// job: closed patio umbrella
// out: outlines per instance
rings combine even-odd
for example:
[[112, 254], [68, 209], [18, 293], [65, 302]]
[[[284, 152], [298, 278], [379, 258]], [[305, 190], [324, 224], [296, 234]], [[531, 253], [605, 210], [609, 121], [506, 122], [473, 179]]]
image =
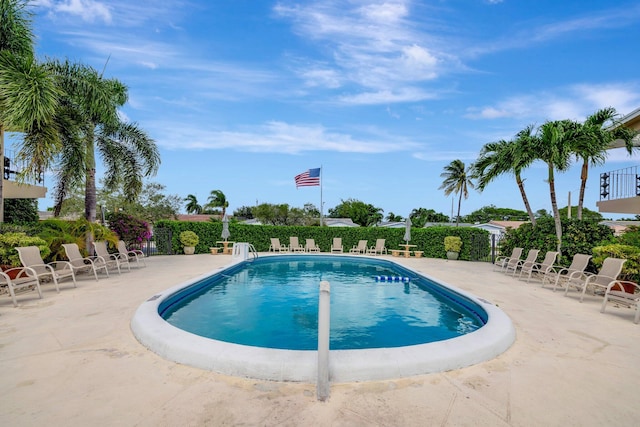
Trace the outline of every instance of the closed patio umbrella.
[[407, 217], [406, 220], [406, 229], [404, 237], [404, 239], [407, 243], [408, 242], [411, 240], [411, 227], [412, 223], [409, 217]]
[[230, 234], [228, 226], [228, 218], [226, 214], [225, 215], [222, 220], [223, 227], [222, 230], [221, 236], [225, 241], [229, 238]]

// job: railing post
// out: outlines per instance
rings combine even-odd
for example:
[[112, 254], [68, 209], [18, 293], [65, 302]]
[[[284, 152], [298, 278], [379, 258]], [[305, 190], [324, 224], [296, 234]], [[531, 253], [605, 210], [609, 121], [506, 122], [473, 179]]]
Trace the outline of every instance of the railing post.
[[330, 389], [329, 384], [329, 343], [330, 321], [330, 283], [323, 280], [320, 284], [319, 300], [318, 319], [318, 368], [317, 391], [317, 396], [318, 400], [323, 401], [328, 398]]

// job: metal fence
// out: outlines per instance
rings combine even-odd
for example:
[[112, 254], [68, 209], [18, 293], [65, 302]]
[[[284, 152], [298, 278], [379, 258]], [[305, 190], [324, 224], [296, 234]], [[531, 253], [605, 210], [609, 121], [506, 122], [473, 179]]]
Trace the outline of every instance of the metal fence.
[[473, 235], [470, 242], [471, 247], [470, 252], [470, 261], [481, 261], [493, 263], [498, 255], [500, 255], [500, 243], [503, 237], [504, 236], [492, 234], [490, 235]]
[[140, 248], [146, 256], [161, 255], [173, 255], [172, 246], [172, 230], [168, 228], [155, 228], [151, 239], [146, 240], [141, 243]]

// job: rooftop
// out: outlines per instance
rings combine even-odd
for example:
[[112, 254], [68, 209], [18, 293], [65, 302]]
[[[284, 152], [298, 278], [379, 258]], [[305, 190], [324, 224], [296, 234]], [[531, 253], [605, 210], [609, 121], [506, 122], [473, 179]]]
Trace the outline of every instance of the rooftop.
[[166, 361], [142, 346], [132, 335], [129, 322], [140, 304], [159, 291], [230, 263], [230, 255], [155, 256], [147, 260], [147, 267], [96, 281], [82, 275], [75, 289], [65, 280], [58, 295], [51, 285], [44, 285], [42, 301], [33, 293], [19, 296], [20, 308], [14, 308], [9, 298], [0, 299], [0, 368], [3, 373], [0, 425], [55, 425], [78, 426], [127, 425], [146, 426], [169, 425], [401, 425], [406, 426], [441, 425], [510, 426], [552, 425], [635, 425], [640, 417], [640, 407], [633, 402], [640, 376], [636, 355], [640, 354], [639, 325], [632, 324], [633, 310], [609, 306], [605, 314], [599, 313], [600, 297], [587, 297], [582, 305], [572, 293], [568, 297], [532, 282], [528, 284], [493, 270], [491, 264], [434, 259], [392, 258], [398, 262], [473, 293], [499, 306], [513, 320], [517, 336], [515, 345], [495, 359], [458, 370], [394, 380], [332, 384], [328, 402], [316, 401], [314, 384], [264, 381], [231, 377]]

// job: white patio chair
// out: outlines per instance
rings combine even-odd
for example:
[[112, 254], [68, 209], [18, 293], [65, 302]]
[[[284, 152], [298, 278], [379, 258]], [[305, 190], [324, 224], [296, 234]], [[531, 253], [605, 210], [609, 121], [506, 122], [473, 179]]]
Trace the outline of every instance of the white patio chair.
[[509, 271], [513, 271], [512, 276], [515, 276], [518, 271], [522, 268], [526, 266], [526, 268], [530, 268], [536, 262], [539, 252], [538, 248], [529, 250], [526, 258], [522, 260], [518, 259], [513, 262], [510, 260], [504, 270], [505, 274], [509, 272]]
[[72, 279], [74, 287], [77, 287], [75, 274], [71, 264], [67, 261], [57, 261], [46, 264], [42, 259], [38, 246], [28, 246], [26, 247], [16, 247], [21, 262], [24, 267], [29, 267], [26, 274], [30, 275], [34, 274], [38, 278], [40, 282], [52, 280], [55, 286], [57, 292], [60, 292], [59, 281], [68, 278]]
[[527, 284], [532, 276], [542, 279], [547, 272], [551, 269], [556, 261], [559, 252], [548, 251], [545, 255], [545, 257], [542, 263], [523, 264], [521, 269], [519, 278], [522, 279], [523, 274], [527, 274]]
[[342, 242], [342, 238], [338, 237], [334, 237], [332, 241], [331, 249], [331, 253], [343, 253], [344, 249], [343, 248]]
[[94, 257], [83, 257], [80, 252], [78, 245], [74, 243], [62, 244], [64, 250], [73, 270], [76, 272], [93, 272], [96, 281], [98, 281], [97, 271], [103, 268], [108, 278], [108, 272], [107, 265], [100, 258]]
[[635, 309], [634, 323], [637, 324], [640, 322], [640, 285], [634, 282], [628, 281], [611, 281], [607, 287], [601, 309], [601, 313], [604, 313], [608, 302], [613, 302], [616, 306], [620, 306], [620, 305]]
[[290, 236], [289, 241], [290, 239], [289, 250], [289, 251], [294, 252], [304, 252], [305, 250], [303, 246], [299, 243], [299, 240], [297, 236]]
[[623, 259], [608, 257], [603, 262], [602, 266], [597, 274], [586, 274], [586, 279], [582, 281], [577, 279], [571, 280], [567, 280], [565, 284], [565, 291], [564, 295], [567, 296], [570, 288], [574, 288], [582, 293], [579, 301], [582, 302], [587, 289], [592, 287], [594, 294], [600, 289], [604, 292], [611, 283], [616, 281], [618, 276], [621, 272], [626, 259]]
[[136, 249], [127, 249], [125, 242], [121, 240], [119, 240], [117, 245], [118, 251], [121, 256], [126, 256], [129, 261], [136, 260], [136, 267], [141, 267], [140, 261], [142, 261], [142, 266], [146, 266], [145, 257], [144, 253], [140, 250]]
[[130, 265], [128, 257], [123, 256], [119, 253], [114, 253], [112, 254], [108, 252], [107, 245], [105, 241], [94, 241], [92, 243], [94, 247], [96, 255], [109, 268], [115, 267], [120, 275], [121, 273], [121, 266], [125, 264], [130, 272]]
[[358, 244], [353, 246], [350, 250], [349, 252], [352, 254], [365, 254], [367, 250], [367, 246], [368, 242], [367, 240], [359, 240]]
[[7, 293], [12, 300], [14, 308], [18, 306], [16, 295], [27, 291], [36, 290], [40, 299], [42, 298], [42, 294], [38, 277], [35, 271], [28, 267], [16, 267], [4, 271], [0, 271], [0, 295]]
[[584, 280], [585, 276], [584, 270], [585, 270], [592, 255], [580, 254], [575, 254], [569, 267], [554, 266], [548, 269], [544, 274], [542, 278], [542, 287], [544, 287], [547, 281], [554, 284], [553, 288], [554, 292], [560, 286], [561, 282], [572, 280]]
[[319, 253], [320, 249], [315, 242], [315, 240], [311, 238], [307, 238], [306, 241], [305, 248], [306, 252], [310, 253], [313, 252]]
[[387, 252], [387, 250], [385, 246], [386, 239], [377, 239], [376, 241], [376, 245], [371, 247], [367, 251], [367, 253], [375, 255], [380, 254], [380, 255], [388, 253]]
[[495, 259], [494, 266], [494, 272], [497, 267], [500, 271], [504, 271], [507, 266], [511, 263], [516, 264], [522, 255], [523, 248], [517, 247], [513, 248], [511, 256], [499, 256]]

